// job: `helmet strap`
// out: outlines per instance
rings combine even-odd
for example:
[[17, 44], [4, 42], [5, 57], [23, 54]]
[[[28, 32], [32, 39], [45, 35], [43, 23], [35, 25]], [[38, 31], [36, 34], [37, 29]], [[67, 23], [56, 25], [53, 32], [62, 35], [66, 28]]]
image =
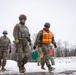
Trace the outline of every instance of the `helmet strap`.
[[19, 24], [25, 25], [26, 24], [21, 21]]

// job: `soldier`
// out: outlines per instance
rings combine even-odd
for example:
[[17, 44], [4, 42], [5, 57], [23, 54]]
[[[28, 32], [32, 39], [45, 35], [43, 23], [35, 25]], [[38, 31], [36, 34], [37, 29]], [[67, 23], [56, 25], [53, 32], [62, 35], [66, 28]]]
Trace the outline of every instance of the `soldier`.
[[[6, 64], [6, 60], [8, 55], [8, 48], [12, 47], [11, 46], [11, 43], [9, 38], [7, 36], [8, 32], [7, 34], [7, 31], [3, 31], [3, 36], [0, 37], [0, 66], [2, 66], [1, 70], [7, 70], [4, 68]], [[9, 53], [11, 53], [11, 49], [10, 48]]]
[[22, 13], [19, 17], [19, 21], [21, 21], [19, 23], [15, 25], [13, 32], [14, 40], [15, 38], [16, 49], [17, 57], [17, 61], [18, 63], [17, 64], [19, 68], [20, 73], [24, 73], [26, 70], [24, 66], [24, 64], [26, 64], [28, 60], [29, 50], [28, 41], [31, 46], [31, 41], [29, 31], [30, 30], [26, 27], [25, 22], [26, 24], [27, 17], [23, 14]]
[[41, 59], [41, 68], [44, 69], [46, 68], [44, 68], [45, 62], [47, 66], [49, 71], [49, 73], [52, 69], [49, 59], [49, 55], [50, 45], [51, 42], [53, 44], [55, 48], [57, 47], [56, 44], [56, 42], [55, 42], [53, 33], [49, 30], [50, 26], [50, 23], [46, 22], [44, 25], [44, 28], [40, 31], [39, 32], [35, 41], [33, 49], [34, 48], [35, 49], [37, 45], [41, 44], [40, 45], [42, 49], [41, 48], [43, 55], [43, 57]]

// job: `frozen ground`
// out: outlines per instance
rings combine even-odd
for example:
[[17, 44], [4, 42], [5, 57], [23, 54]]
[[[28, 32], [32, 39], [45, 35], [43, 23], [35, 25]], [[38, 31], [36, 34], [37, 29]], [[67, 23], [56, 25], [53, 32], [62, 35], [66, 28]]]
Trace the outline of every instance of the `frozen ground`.
[[[55, 71], [54, 69], [51, 74], [48, 73], [48, 69], [47, 68], [45, 64], [45, 66], [46, 70], [42, 70], [39, 65], [38, 67], [36, 62], [31, 62], [33, 63], [29, 62], [25, 65], [25, 66], [27, 70], [26, 71], [27, 75], [30, 75], [31, 72], [31, 75], [44, 75], [42, 74], [46, 75], [44, 74], [48, 75], [46, 74], [51, 75], [76, 75], [76, 57], [69, 57], [65, 58], [55, 58], [55, 65], [52, 67], [55, 67]], [[7, 60], [7, 65], [4, 67], [8, 70], [4, 72], [0, 72], [0, 75], [3, 74], [7, 75], [10, 74], [14, 75], [17, 74], [15, 75], [19, 74], [18, 67], [17, 68], [17, 63], [16, 62], [11, 60]]]

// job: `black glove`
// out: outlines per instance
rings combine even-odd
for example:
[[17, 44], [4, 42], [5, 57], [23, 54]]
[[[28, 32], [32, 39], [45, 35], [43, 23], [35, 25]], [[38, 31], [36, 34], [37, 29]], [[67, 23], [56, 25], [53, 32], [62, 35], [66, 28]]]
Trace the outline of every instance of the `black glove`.
[[35, 51], [36, 47], [36, 46], [34, 46], [33, 48]]
[[11, 53], [11, 50], [8, 52]]
[[57, 48], [57, 46], [58, 45], [54, 44], [54, 47]]

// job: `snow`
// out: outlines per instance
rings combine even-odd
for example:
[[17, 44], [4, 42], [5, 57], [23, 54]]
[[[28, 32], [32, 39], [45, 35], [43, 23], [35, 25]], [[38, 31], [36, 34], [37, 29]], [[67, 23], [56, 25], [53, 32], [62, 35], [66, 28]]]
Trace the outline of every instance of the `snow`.
[[[55, 67], [55, 70], [51, 71], [55, 73], [62, 72], [69, 70], [76, 70], [76, 57], [68, 57], [64, 58], [63, 57], [59, 58], [54, 58], [55, 60], [55, 65], [52, 67]], [[18, 74], [19, 72], [17, 65], [17, 62], [16, 62], [12, 60], [7, 60], [7, 63], [5, 67], [5, 68], [8, 70], [4, 72], [0, 72], [0, 74], [9, 74], [7, 73], [12, 74]], [[26, 69], [26, 73], [35, 72], [48, 72], [48, 67], [47, 69], [46, 64], [45, 66], [46, 70], [42, 70], [40, 66], [37, 66], [37, 62], [29, 62], [25, 65]]]

